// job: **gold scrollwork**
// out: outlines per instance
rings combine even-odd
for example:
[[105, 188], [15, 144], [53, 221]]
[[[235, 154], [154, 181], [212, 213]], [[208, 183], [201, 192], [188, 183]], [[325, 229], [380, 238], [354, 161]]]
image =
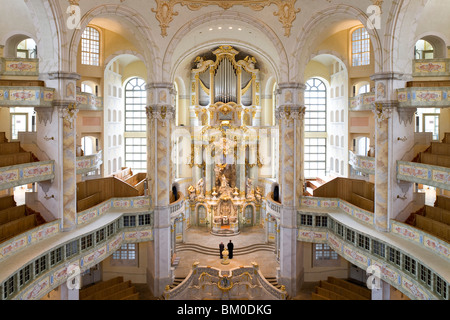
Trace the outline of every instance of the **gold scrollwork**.
[[291, 32], [292, 24], [301, 9], [296, 9], [295, 4], [297, 0], [243, 0], [239, 1], [233, 0], [163, 0], [155, 0], [157, 5], [156, 9], [152, 7], [151, 11], [156, 14], [156, 19], [160, 22], [161, 34], [163, 37], [167, 37], [167, 30], [174, 16], [178, 16], [179, 13], [174, 10], [175, 5], [179, 4], [186, 7], [192, 11], [198, 10], [205, 6], [216, 5], [226, 10], [229, 9], [235, 5], [241, 5], [250, 8], [255, 11], [259, 11], [273, 4], [277, 5], [278, 11], [272, 13], [279, 18], [278, 19], [285, 31], [285, 36], [289, 37]]

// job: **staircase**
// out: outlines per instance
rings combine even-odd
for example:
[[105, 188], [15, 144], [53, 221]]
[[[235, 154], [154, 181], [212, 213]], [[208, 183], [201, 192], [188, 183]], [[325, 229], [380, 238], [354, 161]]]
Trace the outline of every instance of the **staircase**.
[[179, 285], [185, 280], [185, 278], [179, 277], [175, 277], [174, 281], [170, 286], [169, 284], [170, 290], [171, 290], [178, 286]]
[[306, 188], [304, 194], [304, 196], [313, 196], [314, 192], [314, 190], [318, 189], [320, 187], [330, 181], [330, 179], [318, 177], [319, 178], [313, 179], [308, 179], [306, 182]]
[[[214, 256], [219, 256], [219, 247], [215, 248], [208, 247], [197, 244], [191, 243], [184, 243], [182, 244], [177, 244], [176, 249], [176, 253], [185, 252], [194, 252], [207, 255]], [[276, 248], [274, 244], [254, 244], [249, 246], [243, 247], [239, 247], [235, 248], [233, 252], [233, 256], [238, 256], [247, 254], [252, 253], [264, 251], [269, 252], [275, 252]]]

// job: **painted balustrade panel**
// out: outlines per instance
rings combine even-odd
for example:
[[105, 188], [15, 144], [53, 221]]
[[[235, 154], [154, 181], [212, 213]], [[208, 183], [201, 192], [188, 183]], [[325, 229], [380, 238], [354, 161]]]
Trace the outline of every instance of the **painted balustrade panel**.
[[48, 238], [59, 233], [61, 231], [60, 220], [55, 220], [55, 221], [39, 226], [21, 234], [0, 244], [0, 261], [16, 253], [22, 249], [37, 242]]
[[25, 107], [52, 107], [55, 96], [55, 90], [51, 88], [40, 87], [36, 87], [28, 86], [30, 87], [8, 86], [0, 86], [0, 106]]
[[[434, 300], [439, 299], [430, 290], [422, 285], [417, 279], [413, 279], [406, 273], [376, 256], [369, 251], [364, 251], [336, 234], [333, 230], [333, 228], [329, 229], [326, 227], [320, 232], [325, 233], [326, 241], [322, 242], [328, 244], [335, 252], [351, 263], [356, 265], [364, 270], [370, 266], [376, 266], [380, 271], [381, 278], [385, 281], [403, 292], [412, 299], [423, 300]], [[315, 232], [320, 228], [304, 226], [300, 226], [298, 240], [311, 243], [319, 243], [312, 237], [309, 236]], [[423, 265], [427, 267], [427, 261], [418, 261]], [[404, 233], [403, 228], [401, 233]]]
[[450, 76], [450, 59], [426, 59], [422, 60], [413, 60], [413, 77], [446, 77]]
[[375, 174], [375, 158], [371, 157], [362, 156], [354, 154], [352, 151], [349, 151], [349, 163], [355, 171], [373, 175]]
[[10, 58], [0, 58], [0, 75], [5, 76], [39, 76], [39, 59]]
[[76, 96], [77, 106], [79, 110], [88, 110], [99, 111], [103, 110], [103, 99], [102, 97], [98, 97], [92, 94], [82, 92], [78, 92]]
[[77, 157], [76, 164], [77, 175], [78, 174], [84, 174], [90, 172], [95, 171], [99, 169], [103, 162], [103, 153], [101, 150], [99, 153], [92, 155], [80, 157]]
[[399, 180], [428, 185], [446, 190], [450, 190], [450, 168], [436, 166], [412, 162], [397, 161], [397, 179]]
[[50, 161], [34, 162], [11, 166], [3, 167], [0, 168], [0, 190], [3, 190], [27, 184], [31, 183], [44, 181], [54, 179], [55, 175], [54, 171], [55, 169], [55, 161], [51, 160]]
[[433, 108], [448, 107], [450, 106], [450, 87], [411, 87], [409, 88], [397, 89], [397, 94], [400, 107], [425, 108], [429, 107]]
[[107, 200], [93, 207], [78, 213], [77, 214], [77, 224], [79, 225], [84, 224], [89, 222], [93, 219], [104, 214], [112, 208], [120, 208], [125, 210], [130, 209], [146, 209], [150, 210], [150, 197], [145, 197], [123, 198], [115, 198]]

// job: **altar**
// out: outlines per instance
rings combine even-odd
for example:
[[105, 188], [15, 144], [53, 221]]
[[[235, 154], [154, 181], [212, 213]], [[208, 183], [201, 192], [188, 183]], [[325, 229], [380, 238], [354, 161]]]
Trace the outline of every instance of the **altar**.
[[[258, 185], [258, 170], [263, 166], [260, 156], [260, 132], [255, 128], [260, 125], [259, 82], [259, 72], [256, 59], [238, 52], [232, 46], [221, 46], [210, 54], [196, 58], [193, 64], [192, 75], [192, 86], [193, 98], [191, 131], [191, 153], [189, 166], [192, 170], [192, 180], [194, 184], [189, 186], [188, 193], [192, 216], [194, 225], [208, 227], [213, 235], [237, 235], [245, 226], [253, 226], [261, 222], [260, 215], [264, 189]], [[243, 58], [237, 60], [238, 56]]]

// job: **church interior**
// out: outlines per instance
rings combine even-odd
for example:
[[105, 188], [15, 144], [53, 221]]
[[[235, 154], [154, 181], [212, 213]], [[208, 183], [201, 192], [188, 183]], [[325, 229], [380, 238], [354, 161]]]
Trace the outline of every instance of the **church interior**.
[[0, 241], [0, 300], [450, 300], [450, 2], [438, 0], [222, 0], [91, 0], [0, 0]]

